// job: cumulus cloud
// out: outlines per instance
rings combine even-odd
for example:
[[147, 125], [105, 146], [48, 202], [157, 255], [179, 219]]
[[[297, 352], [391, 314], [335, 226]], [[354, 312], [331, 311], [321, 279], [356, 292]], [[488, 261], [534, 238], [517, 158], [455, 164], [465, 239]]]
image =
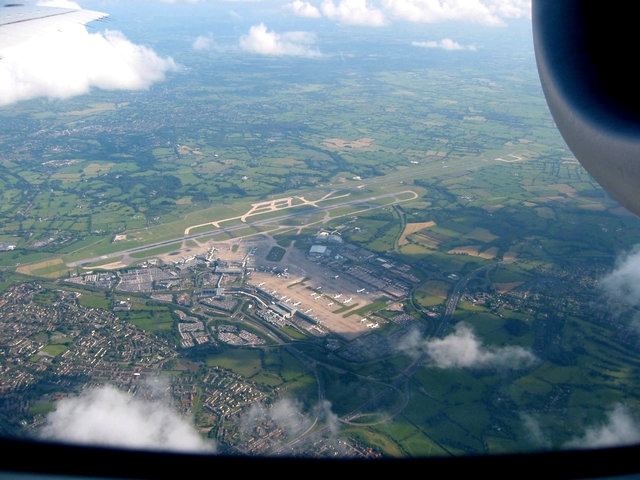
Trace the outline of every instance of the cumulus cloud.
[[386, 12], [392, 17], [403, 20], [421, 23], [432, 23], [455, 20], [466, 21], [489, 25], [504, 25], [504, 18], [526, 18], [530, 17], [531, 4], [530, 0], [402, 0], [382, 0], [382, 4]]
[[192, 44], [193, 50], [210, 50], [214, 44], [212, 36], [207, 36], [201, 35], [196, 38]]
[[249, 33], [240, 39], [240, 47], [244, 50], [265, 55], [277, 56], [318, 57], [322, 54], [311, 45], [315, 42], [315, 35], [311, 33], [301, 31], [287, 32], [279, 34], [270, 30], [262, 23], [251, 27]]
[[470, 327], [464, 324], [457, 324], [454, 333], [443, 338], [428, 341], [425, 345], [425, 350], [438, 367], [443, 368], [468, 367], [499, 366], [521, 366], [532, 363], [535, 358], [532, 353], [519, 346], [510, 346], [498, 348], [484, 347], [476, 337]]
[[[261, 403], [254, 403], [242, 416], [240, 426], [241, 431], [245, 434], [251, 434], [258, 435], [267, 425], [269, 430], [279, 429], [284, 436], [280, 440], [276, 440], [279, 436], [271, 436], [271, 441], [278, 442], [278, 445], [272, 445], [272, 450], [278, 450], [278, 447], [285, 447], [288, 442], [294, 439], [299, 439], [302, 434], [307, 435], [311, 426], [315, 423], [314, 418], [318, 423], [326, 425], [329, 433], [335, 438], [339, 431], [340, 420], [336, 414], [332, 411], [330, 402], [325, 400], [320, 403], [308, 414], [303, 411], [302, 404], [297, 400], [289, 398], [283, 398], [278, 400], [272, 405], [267, 406]], [[311, 444], [319, 438], [320, 433], [316, 433], [309, 436], [305, 441]]]
[[162, 4], [163, 3], [172, 4], [183, 3], [194, 4], [202, 2], [206, 2], [208, 0], [160, 0]]
[[458, 368], [462, 367], [477, 368], [497, 367], [502, 368], [516, 368], [529, 366], [536, 361], [535, 355], [529, 351], [519, 346], [493, 347], [484, 346], [476, 337], [471, 328], [463, 323], [457, 324], [453, 333], [441, 339], [425, 339], [416, 331], [407, 336], [399, 347], [403, 351], [412, 355], [427, 354], [434, 366], [440, 368]]
[[[82, 24], [69, 24], [61, 31], [48, 31], [3, 50], [0, 62], [0, 106], [38, 97], [67, 98], [89, 92], [92, 88], [111, 89], [145, 89], [155, 82], [163, 80], [168, 71], [178, 70], [173, 59], [160, 57], [152, 49], [132, 43], [119, 31], [107, 30], [103, 33], [90, 33]], [[78, 7], [72, 2], [59, 2], [47, 2], [53, 6]]]
[[616, 316], [630, 309], [636, 311], [630, 326], [637, 332], [640, 333], [640, 312], [637, 311], [640, 307], [640, 245], [637, 245], [630, 251], [620, 256], [617, 260], [614, 269], [599, 280], [599, 286], [608, 301], [607, 306], [611, 314]]
[[600, 281], [600, 286], [607, 295], [614, 300], [629, 306], [640, 306], [640, 246], [635, 246], [631, 251], [623, 255], [619, 258], [613, 271], [603, 277]]
[[[38, 430], [37, 435], [42, 440], [77, 444], [136, 449], [216, 454], [217, 446], [215, 441], [205, 439], [200, 435], [191, 419], [177, 413], [172, 407], [170, 394], [166, 384], [150, 382], [142, 385], [137, 397], [109, 385], [88, 389], [78, 396], [65, 398], [57, 401], [55, 410], [47, 415], [45, 424]], [[279, 429], [283, 434], [280, 446], [285, 447], [285, 443], [306, 433], [316, 421], [327, 426], [326, 431], [335, 438], [339, 432], [340, 420], [331, 408], [331, 402], [324, 400], [309, 412], [305, 412], [301, 403], [296, 399], [282, 398], [270, 405], [259, 403], [252, 404], [240, 417], [239, 429], [246, 435], [261, 435], [265, 428], [270, 430]], [[327, 439], [321, 432], [306, 439], [312, 443], [321, 435]]]
[[637, 419], [625, 405], [618, 404], [608, 413], [605, 421], [598, 425], [591, 426], [586, 429], [584, 434], [572, 440], [565, 445], [569, 448], [601, 448], [621, 446], [640, 443], [640, 424]]
[[242, 418], [241, 426], [241, 430], [246, 433], [250, 432], [258, 425], [267, 422], [273, 424], [284, 431], [288, 438], [293, 438], [310, 426], [311, 421], [301, 413], [301, 407], [298, 401], [287, 398], [279, 400], [269, 407], [259, 403], [253, 404]]
[[316, 408], [316, 412], [318, 419], [322, 422], [326, 423], [332, 435], [336, 435], [338, 433], [340, 422], [338, 415], [333, 412], [331, 407], [331, 403], [327, 400], [323, 400]]
[[447, 50], [466, 50], [475, 51], [477, 47], [470, 45], [464, 46], [448, 38], [446, 38], [439, 41], [431, 41], [417, 42], [419, 41], [412, 42], [412, 45], [417, 47], [424, 48], [433, 48]]
[[386, 19], [384, 14], [380, 9], [373, 7], [365, 0], [341, 0], [336, 4], [331, 0], [324, 0], [320, 7], [323, 15], [335, 21], [346, 24], [374, 26], [381, 26], [386, 24]]
[[186, 418], [177, 414], [167, 402], [141, 400], [117, 389], [109, 385], [85, 391], [77, 397], [66, 398], [58, 401], [55, 410], [47, 416], [46, 423], [39, 432], [41, 439], [100, 446], [116, 446], [124, 448], [192, 452], [207, 452], [214, 453], [216, 449], [215, 443], [205, 441], [195, 429], [192, 423]]
[[520, 417], [526, 432], [528, 432], [530, 441], [536, 446], [542, 448], [547, 448], [551, 446], [551, 443], [548, 437], [543, 431], [543, 429], [539, 422], [533, 415], [526, 413], [522, 413]]
[[394, 20], [422, 23], [432, 23], [448, 21], [464, 21], [495, 26], [505, 24], [505, 19], [518, 18], [530, 18], [531, 4], [530, 0], [334, 0], [322, 0], [318, 2], [296, 0], [286, 6], [297, 15], [305, 17], [317, 18], [323, 16], [342, 23], [358, 25], [379, 26], [385, 25]]
[[[586, 427], [583, 432], [564, 444], [561, 448], [576, 449], [582, 449], [616, 447], [640, 443], [640, 422], [637, 416], [626, 406], [622, 404], [615, 404], [607, 413], [603, 421]], [[541, 448], [549, 448], [553, 446], [549, 432], [544, 431], [539, 421], [532, 414], [522, 413], [521, 419], [532, 443]]]
[[307, 18], [319, 18], [322, 16], [319, 9], [306, 1], [296, 0], [291, 3], [286, 5], [285, 7], [293, 12], [297, 16]]

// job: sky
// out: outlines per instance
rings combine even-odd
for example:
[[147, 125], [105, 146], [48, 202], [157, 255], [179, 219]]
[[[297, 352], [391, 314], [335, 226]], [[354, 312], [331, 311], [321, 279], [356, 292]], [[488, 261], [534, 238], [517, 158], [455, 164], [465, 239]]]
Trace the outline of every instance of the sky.
[[[162, 3], [165, 8], [178, 8], [190, 5], [211, 5], [224, 10], [242, 26], [232, 44], [235, 51], [268, 57], [296, 57], [316, 59], [326, 54], [317, 32], [327, 24], [355, 26], [366, 29], [373, 35], [382, 29], [397, 28], [410, 24], [451, 25], [478, 25], [502, 30], [512, 20], [530, 18], [530, 0], [293, 0], [256, 2], [196, 0], [137, 0], [138, 4], [151, 8]], [[63, 99], [88, 93], [93, 89], [112, 90], [145, 90], [181, 69], [180, 59], [172, 53], [160, 53], [148, 45], [128, 39], [133, 33], [112, 28], [110, 23], [97, 21], [89, 29], [79, 24], [64, 31], [33, 38], [29, 42], [0, 51], [0, 108], [35, 98]], [[189, 419], [178, 416], [167, 401], [143, 402], [108, 385], [58, 402], [56, 410], [49, 415], [41, 436], [50, 439], [121, 445], [125, 437], [132, 447], [200, 450], [215, 452], [216, 444], [203, 441]], [[478, 337], [471, 326], [461, 322], [448, 336], [436, 339], [421, 338], [416, 332], [397, 348], [411, 355], [425, 354], [429, 368], [449, 369], [460, 368], [527, 368], [539, 361], [532, 352], [517, 346], [495, 346]], [[611, 405], [602, 422], [585, 426], [584, 433], [570, 442], [566, 447], [614, 445], [640, 441], [640, 425], [624, 405]], [[640, 307], [640, 253], [639, 247], [620, 258], [615, 268], [600, 280], [602, 291], [612, 302], [621, 302], [632, 308]], [[293, 434], [306, 424], [295, 400], [285, 399], [270, 408], [257, 404], [246, 414], [247, 429], [254, 418], [267, 416]], [[411, 45], [418, 48], [474, 52], [480, 47], [451, 36], [415, 40]], [[220, 47], [216, 33], [199, 26], [193, 33], [190, 45], [194, 52], [205, 52]], [[533, 438], [542, 445], [549, 442], [533, 415], [523, 413], [523, 422]], [[131, 0], [94, 0], [89, 7], [109, 13], [109, 8], [131, 4]], [[83, 8], [83, 2], [56, 0], [38, 4], [71, 8]], [[325, 419], [338, 428], [329, 404], [318, 407]], [[297, 18], [304, 29], [291, 30], [280, 26], [294, 24]], [[278, 22], [286, 17], [290, 23]]]
[[[131, 1], [103, 0], [83, 3], [67, 0], [49, 0], [35, 3], [40, 5], [70, 8], [83, 8], [110, 13], [110, 9], [128, 7], [153, 9], [161, 4], [166, 8], [180, 9], [198, 4], [199, 12], [222, 12], [245, 27], [235, 41], [234, 48], [248, 53], [274, 57], [285, 56], [311, 58], [322, 58], [322, 45], [317, 44], [317, 30], [328, 24], [358, 26], [369, 29], [372, 36], [381, 27], [400, 27], [407, 24], [437, 24], [458, 23], [504, 28], [511, 19], [530, 18], [530, 0], [322, 0], [318, 1], [288, 0], [255, 2], [196, 0], [137, 0], [135, 7]], [[22, 44], [0, 50], [0, 107], [35, 98], [63, 99], [88, 93], [93, 89], [114, 90], [141, 90], [164, 80], [168, 74], [181, 70], [179, 62], [170, 55], [161, 55], [147, 45], [135, 43], [127, 38], [127, 32], [111, 29], [109, 20], [90, 22], [90, 29], [80, 25], [68, 26], [61, 32], [51, 32], [37, 36]], [[477, 46], [462, 43], [454, 38], [434, 38], [414, 42], [413, 47], [449, 50], [475, 50]], [[192, 41], [192, 50], [204, 52], [218, 46], [212, 31], [201, 31]], [[282, 18], [294, 23], [303, 21], [308, 30], [275, 30], [270, 24], [279, 24]], [[254, 22], [249, 25], [242, 24], [250, 18]]]
[[[163, 80], [166, 72], [177, 69], [176, 63], [170, 58], [161, 58], [150, 48], [130, 42], [122, 32], [109, 30], [91, 34], [83, 25], [70, 25], [62, 32], [50, 32], [34, 37], [23, 43], [9, 47], [0, 52], [0, 106], [39, 97], [56, 98], [67, 98], [87, 93], [94, 87], [107, 90], [128, 89], [134, 90], [147, 88], [155, 82]], [[41, 2], [42, 5], [78, 8], [77, 4], [67, 1]]]

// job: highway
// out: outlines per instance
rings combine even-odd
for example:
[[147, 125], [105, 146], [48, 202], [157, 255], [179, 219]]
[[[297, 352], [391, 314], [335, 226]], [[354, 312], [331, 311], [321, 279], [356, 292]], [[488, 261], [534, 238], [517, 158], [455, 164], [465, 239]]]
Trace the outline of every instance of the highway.
[[501, 262], [497, 262], [492, 264], [481, 266], [457, 282], [452, 292], [447, 301], [447, 304], [440, 323], [434, 334], [435, 337], [442, 338], [447, 331], [458, 303], [460, 300], [466, 286], [469, 280], [480, 273], [495, 267]]

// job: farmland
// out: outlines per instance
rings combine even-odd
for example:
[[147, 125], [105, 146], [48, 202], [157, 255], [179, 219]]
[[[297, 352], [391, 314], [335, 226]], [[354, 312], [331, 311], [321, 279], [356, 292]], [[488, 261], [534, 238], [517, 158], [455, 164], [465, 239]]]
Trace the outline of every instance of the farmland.
[[[173, 394], [204, 435], [221, 440], [227, 452], [281, 453], [284, 445], [300, 439], [299, 454], [315, 454], [322, 449], [302, 438], [285, 438], [280, 447], [262, 444], [240, 428], [243, 411], [293, 397], [300, 405], [300, 416], [326, 427], [320, 409], [339, 419], [341, 445], [389, 456], [456, 455], [561, 447], [581, 432], [588, 420], [602, 420], [605, 407], [624, 401], [638, 408], [638, 333], [633, 327], [634, 309], [614, 308], [602, 298], [597, 282], [640, 237], [640, 222], [607, 196], [579, 165], [559, 137], [542, 97], [531, 52], [508, 51], [509, 61], [481, 53], [462, 70], [443, 57], [426, 62], [370, 57], [316, 69], [298, 59], [256, 63], [230, 54], [215, 58], [217, 68], [193, 61], [189, 75], [175, 73], [162, 84], [138, 92], [96, 92], [62, 101], [30, 101], [0, 110], [0, 245], [0, 288], [5, 351], [2, 382], [8, 399], [1, 423], [9, 432], [21, 431], [14, 418], [27, 418], [27, 430], [36, 428], [52, 405], [51, 394], [74, 394], [87, 382], [110, 382], [137, 392], [131, 372], [170, 379]], [[426, 354], [433, 342], [463, 338], [486, 360], [502, 350], [531, 353], [531, 363], [442, 366]], [[284, 322], [273, 313], [278, 303], [298, 310]], [[279, 439], [284, 432], [265, 421], [259, 428]], [[537, 424], [547, 442], [536, 443], [528, 427]], [[328, 248], [314, 257], [318, 244]]]

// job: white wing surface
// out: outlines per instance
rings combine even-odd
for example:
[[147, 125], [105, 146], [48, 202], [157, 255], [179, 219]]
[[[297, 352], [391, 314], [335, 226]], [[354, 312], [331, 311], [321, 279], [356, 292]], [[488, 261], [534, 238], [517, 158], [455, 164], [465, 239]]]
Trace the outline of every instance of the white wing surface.
[[0, 51], [7, 47], [19, 44], [35, 36], [54, 31], [63, 31], [67, 28], [85, 24], [108, 16], [108, 14], [90, 10], [49, 7], [11, 3], [0, 6]]

